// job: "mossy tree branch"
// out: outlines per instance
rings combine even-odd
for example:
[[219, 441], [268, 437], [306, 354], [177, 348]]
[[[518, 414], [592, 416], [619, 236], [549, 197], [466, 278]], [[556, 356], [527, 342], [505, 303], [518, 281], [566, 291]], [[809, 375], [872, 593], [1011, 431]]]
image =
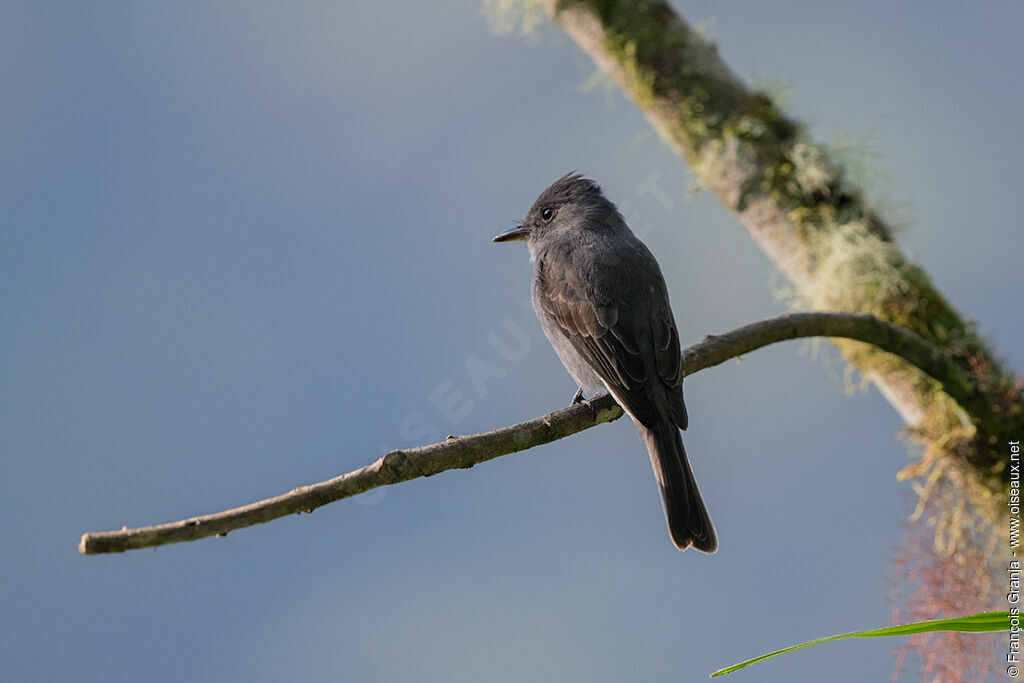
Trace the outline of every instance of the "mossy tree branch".
[[[529, 421], [485, 433], [449, 438], [442, 442], [417, 448], [393, 451], [369, 465], [327, 481], [302, 487], [281, 495], [221, 512], [150, 527], [84, 534], [78, 548], [85, 554], [110, 553], [200, 539], [303, 512], [379, 487], [458, 468], [468, 468], [485, 461], [547, 443], [621, 417], [622, 411], [610, 396], [604, 395]], [[681, 362], [686, 376], [779, 341], [818, 336], [839, 337], [872, 345], [901, 358], [926, 373], [969, 412], [976, 410], [979, 394], [971, 379], [937, 347], [911, 332], [871, 316], [834, 313], [798, 313], [760, 321], [722, 335], [711, 336], [683, 351]]]
[[823, 148], [807, 140], [799, 124], [786, 116], [767, 95], [749, 89], [734, 75], [712, 46], [663, 0], [542, 0], [545, 9], [579, 46], [633, 99], [668, 145], [687, 161], [702, 183], [713, 191], [794, 285], [798, 303], [816, 310], [838, 310], [873, 314], [907, 328], [941, 348], [978, 388], [969, 417], [920, 371], [875, 350], [839, 343], [846, 357], [878, 386], [926, 447], [928, 458], [942, 457], [964, 475], [969, 488], [981, 483], [989, 500], [1004, 500], [1008, 473], [1001, 446], [1003, 438], [1024, 433], [1024, 400], [1019, 382], [977, 334], [972, 323], [960, 316], [920, 268], [910, 264], [893, 242], [891, 232]]

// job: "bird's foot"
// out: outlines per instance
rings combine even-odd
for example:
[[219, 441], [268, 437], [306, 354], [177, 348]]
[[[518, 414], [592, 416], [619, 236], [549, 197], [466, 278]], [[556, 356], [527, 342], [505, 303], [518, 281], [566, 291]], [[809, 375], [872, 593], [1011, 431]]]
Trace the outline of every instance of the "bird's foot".
[[583, 392], [584, 391], [582, 387], [579, 387], [572, 400], [570, 405], [574, 405], [584, 401]]

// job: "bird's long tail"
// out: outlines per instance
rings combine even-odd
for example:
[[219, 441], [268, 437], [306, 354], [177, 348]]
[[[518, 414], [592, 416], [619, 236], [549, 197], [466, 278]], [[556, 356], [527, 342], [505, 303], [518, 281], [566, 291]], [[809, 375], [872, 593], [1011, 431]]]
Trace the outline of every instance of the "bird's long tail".
[[661, 493], [671, 538], [678, 549], [683, 550], [690, 546], [706, 553], [716, 552], [718, 545], [716, 532], [698, 490], [682, 441], [679, 429], [668, 420], [664, 420], [653, 430], [640, 426], [639, 430], [647, 445]]

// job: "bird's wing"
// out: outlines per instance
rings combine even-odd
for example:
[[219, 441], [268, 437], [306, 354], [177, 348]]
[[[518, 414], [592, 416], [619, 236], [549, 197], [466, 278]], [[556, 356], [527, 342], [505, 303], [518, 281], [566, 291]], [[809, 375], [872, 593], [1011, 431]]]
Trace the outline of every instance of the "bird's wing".
[[685, 430], [689, 424], [681, 388], [684, 376], [682, 366], [679, 336], [669, 304], [666, 293], [663, 299], [664, 305], [659, 307], [652, 317], [651, 326], [656, 368], [660, 379], [668, 389], [669, 409], [674, 422], [680, 429]]
[[[660, 420], [658, 403], [664, 404], [676, 425], [685, 430], [687, 419], [681, 389], [683, 375], [680, 360], [679, 340], [663, 283], [641, 307], [630, 307], [616, 296], [596, 295], [564, 269], [560, 272], [544, 272], [537, 291], [537, 301], [549, 318], [553, 320], [575, 349], [597, 373], [625, 410], [644, 426], [652, 429]], [[649, 365], [644, 358], [645, 354], [654, 361]], [[557, 284], [550, 282], [557, 277]]]

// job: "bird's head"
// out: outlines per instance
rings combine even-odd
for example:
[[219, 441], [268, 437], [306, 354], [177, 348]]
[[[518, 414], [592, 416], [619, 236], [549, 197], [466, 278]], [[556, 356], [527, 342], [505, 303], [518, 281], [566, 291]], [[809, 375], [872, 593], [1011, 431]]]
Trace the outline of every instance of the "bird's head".
[[574, 172], [559, 178], [538, 197], [524, 219], [511, 229], [494, 237], [493, 242], [526, 241], [532, 252], [534, 247], [547, 241], [562, 238], [572, 231], [597, 229], [607, 224], [610, 215], [618, 215], [614, 205], [604, 197], [597, 183]]

